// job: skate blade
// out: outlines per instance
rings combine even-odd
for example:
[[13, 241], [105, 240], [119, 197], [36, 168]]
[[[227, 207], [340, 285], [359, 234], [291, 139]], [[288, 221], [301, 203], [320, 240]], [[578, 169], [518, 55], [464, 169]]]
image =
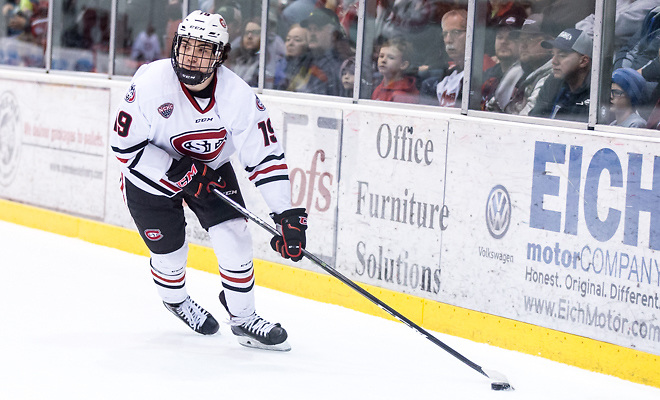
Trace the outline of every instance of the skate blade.
[[248, 337], [242, 336], [237, 336], [237, 340], [242, 346], [266, 350], [277, 351], [290, 351], [291, 347], [287, 341], [281, 343], [276, 345], [267, 345], [260, 342], [254, 339]]

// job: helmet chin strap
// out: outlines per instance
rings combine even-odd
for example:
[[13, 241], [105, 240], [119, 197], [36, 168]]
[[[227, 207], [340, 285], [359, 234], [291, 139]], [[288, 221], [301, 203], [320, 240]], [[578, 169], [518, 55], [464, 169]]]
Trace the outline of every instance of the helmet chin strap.
[[194, 71], [183, 68], [178, 68], [176, 72], [178, 77], [181, 82], [187, 85], [192, 85], [190, 86], [198, 85], [204, 82], [212, 76], [213, 72], [205, 74], [200, 71]]

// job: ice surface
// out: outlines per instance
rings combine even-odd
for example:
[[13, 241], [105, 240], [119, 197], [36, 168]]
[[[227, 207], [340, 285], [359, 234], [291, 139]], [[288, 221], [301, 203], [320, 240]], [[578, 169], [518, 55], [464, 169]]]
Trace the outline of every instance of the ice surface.
[[[151, 277], [147, 258], [0, 221], [2, 252], [0, 288], [4, 301], [1, 312], [0, 345], [0, 399], [307, 399], [582, 399], [660, 399], [660, 390], [535, 357], [437, 333], [438, 338], [479, 365], [505, 373], [516, 392], [492, 392], [489, 380], [472, 370], [403, 324], [257, 287], [257, 312], [274, 322], [280, 321], [289, 333], [292, 352], [270, 352], [241, 347], [223, 323], [218, 334], [211, 336], [196, 335], [162, 306]], [[227, 319], [217, 299], [220, 283], [219, 276], [189, 269], [187, 275], [188, 292], [220, 321]]]

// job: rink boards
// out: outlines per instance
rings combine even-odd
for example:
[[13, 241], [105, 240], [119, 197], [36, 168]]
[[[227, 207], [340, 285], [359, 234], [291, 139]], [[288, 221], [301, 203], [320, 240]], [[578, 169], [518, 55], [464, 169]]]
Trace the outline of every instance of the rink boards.
[[[309, 210], [309, 249], [424, 327], [545, 357], [660, 387], [660, 164], [660, 143], [655, 139], [573, 129], [489, 120], [434, 111], [415, 111], [260, 94], [286, 151], [294, 205]], [[146, 255], [120, 194], [118, 169], [107, 145], [117, 104], [123, 100], [128, 83], [2, 71], [0, 75], [0, 149], [0, 178], [3, 202], [1, 218]], [[286, 266], [268, 246], [269, 234], [252, 225], [259, 284], [380, 315], [377, 310], [307, 261]], [[193, 246], [190, 266], [218, 273], [206, 234], [189, 214], [188, 237]], [[248, 208], [267, 220], [268, 208], [237, 166]]]

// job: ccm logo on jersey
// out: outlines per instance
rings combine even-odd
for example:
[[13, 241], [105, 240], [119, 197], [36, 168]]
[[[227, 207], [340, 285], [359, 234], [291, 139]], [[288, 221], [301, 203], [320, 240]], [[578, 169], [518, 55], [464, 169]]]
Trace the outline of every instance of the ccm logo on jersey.
[[150, 240], [153, 241], [157, 241], [163, 238], [163, 236], [160, 230], [158, 229], [146, 229], [144, 232], [145, 237]]
[[187, 155], [205, 162], [210, 162], [217, 159], [225, 144], [227, 133], [226, 129], [213, 129], [200, 131], [188, 132], [180, 134], [171, 138], [171, 144], [174, 149], [182, 155]]

